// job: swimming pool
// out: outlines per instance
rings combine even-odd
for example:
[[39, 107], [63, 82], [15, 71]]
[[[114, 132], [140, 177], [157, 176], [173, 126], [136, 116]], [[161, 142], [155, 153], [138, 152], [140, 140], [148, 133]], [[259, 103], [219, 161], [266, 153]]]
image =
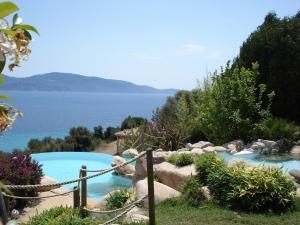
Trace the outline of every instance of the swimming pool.
[[276, 160], [272, 160], [272, 157], [263, 157], [265, 156], [258, 154], [260, 153], [254, 153], [239, 155], [233, 155], [229, 153], [223, 152], [216, 153], [223, 158], [227, 162], [231, 160], [236, 158], [240, 158], [245, 160], [255, 165], [262, 164], [280, 167], [281, 168], [285, 171], [288, 171], [292, 169], [300, 169], [300, 160], [293, 159], [283, 160], [284, 158], [288, 158], [285, 156], [279, 157], [278, 156]]
[[[79, 174], [79, 170], [82, 165], [86, 165], [88, 169], [94, 170], [99, 169], [105, 169], [111, 167], [112, 157], [113, 156], [101, 153], [79, 152], [53, 152], [47, 153], [32, 154], [32, 158], [42, 164], [42, 167], [44, 175], [51, 177], [60, 182], [71, 180], [78, 178]], [[118, 176], [116, 176], [111, 173], [109, 173], [90, 179], [87, 182], [88, 195], [92, 198], [99, 199], [114, 189], [120, 187], [129, 187], [132, 185], [132, 181], [128, 179]], [[74, 183], [72, 184], [63, 186], [67, 188], [72, 188], [78, 184]], [[90, 175], [94, 173], [87, 173]]]

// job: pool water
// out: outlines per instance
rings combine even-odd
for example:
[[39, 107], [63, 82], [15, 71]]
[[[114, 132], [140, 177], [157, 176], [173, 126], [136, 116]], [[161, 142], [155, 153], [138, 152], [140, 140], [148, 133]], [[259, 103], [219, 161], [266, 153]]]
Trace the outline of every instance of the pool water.
[[[239, 155], [233, 155], [229, 153], [223, 152], [218, 152], [220, 153], [216, 153], [220, 156], [227, 162], [231, 160], [236, 158], [240, 158], [245, 160], [251, 163], [256, 165], [263, 164], [267, 165], [276, 166], [283, 169], [284, 171], [288, 171], [292, 169], [300, 169], [300, 160], [295, 159], [281, 160], [280, 161], [280, 157], [275, 160], [272, 159], [272, 157], [265, 157], [261, 155], [258, 153], [254, 153]], [[282, 156], [281, 159], [287, 158], [286, 156]]]
[[[106, 169], [111, 167], [112, 157], [113, 156], [105, 154], [99, 153], [77, 152], [53, 152], [47, 153], [32, 154], [32, 158], [42, 164], [42, 167], [44, 175], [51, 177], [60, 182], [71, 180], [75, 179], [79, 177], [79, 171], [82, 165], [86, 165], [87, 169], [91, 170]], [[87, 183], [88, 196], [95, 199], [99, 199], [111, 191], [115, 189], [120, 187], [124, 187], [128, 188], [132, 185], [132, 181], [128, 179], [118, 176], [116, 176], [111, 173], [108, 173], [88, 180]], [[73, 184], [63, 186], [67, 188], [72, 188], [78, 184], [73, 182]], [[88, 173], [88, 175], [92, 175], [94, 173]]]

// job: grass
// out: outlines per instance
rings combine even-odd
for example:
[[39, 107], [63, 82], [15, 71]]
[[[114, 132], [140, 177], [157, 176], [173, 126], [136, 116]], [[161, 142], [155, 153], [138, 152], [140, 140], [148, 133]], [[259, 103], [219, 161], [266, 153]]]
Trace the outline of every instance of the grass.
[[206, 203], [198, 208], [194, 208], [189, 206], [180, 198], [173, 198], [165, 201], [159, 204], [156, 208], [156, 219], [158, 225], [227, 225], [272, 225], [300, 225], [300, 198], [297, 198], [295, 211], [290, 212], [286, 212], [280, 215], [278, 214], [259, 214], [240, 212], [236, 212], [232, 210], [219, 207], [210, 203]]

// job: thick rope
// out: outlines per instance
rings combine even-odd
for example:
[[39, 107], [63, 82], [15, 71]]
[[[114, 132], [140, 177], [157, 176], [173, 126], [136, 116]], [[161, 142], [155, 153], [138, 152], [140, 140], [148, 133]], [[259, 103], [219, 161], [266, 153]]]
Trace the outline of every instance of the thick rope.
[[133, 202], [128, 205], [124, 206], [126, 207], [116, 209], [114, 210], [101, 211], [99, 210], [94, 210], [86, 208], [84, 208], [85, 211], [93, 213], [101, 213], [105, 214], [105, 213], [109, 214], [110, 213], [114, 213], [122, 211], [130, 207], [139, 203], [144, 200], [144, 199], [148, 197], [148, 195], [145, 195], [145, 196]]
[[53, 197], [66, 195], [71, 193], [75, 191], [73, 190], [70, 191], [62, 193], [58, 193], [53, 195], [45, 196], [37, 196], [33, 197], [23, 196], [19, 196], [9, 195], [4, 192], [2, 192], [3, 196], [10, 198], [17, 199], [40, 199], [51, 198]]
[[6, 185], [5, 187], [11, 190], [22, 189], [35, 189], [45, 187], [54, 187], [61, 186], [73, 183], [80, 182], [80, 181], [89, 179], [105, 174], [113, 171], [119, 168], [129, 164], [146, 154], [146, 152], [142, 152], [137, 156], [119, 165], [113, 167], [109, 169], [101, 170], [100, 169], [98, 173], [88, 176], [82, 177], [72, 180], [58, 183], [50, 184], [46, 184], [28, 185]]
[[147, 198], [148, 195], [145, 195], [145, 196], [131, 203], [131, 204], [120, 209], [109, 211], [96, 211], [84, 209], [85, 210], [88, 212], [99, 213], [99, 212], [103, 213], [108, 212], [113, 213], [118, 211], [125, 210], [113, 218], [106, 222], [102, 224], [99, 225], [108, 225], [112, 223], [127, 213], [134, 208], [136, 204], [140, 203], [142, 201], [146, 198]]

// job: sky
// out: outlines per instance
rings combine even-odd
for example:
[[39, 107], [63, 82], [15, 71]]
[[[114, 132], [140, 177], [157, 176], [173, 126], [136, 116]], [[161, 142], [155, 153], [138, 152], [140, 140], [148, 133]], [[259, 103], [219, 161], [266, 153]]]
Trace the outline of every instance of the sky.
[[294, 15], [300, 8], [300, 0], [180, 0], [41, 0], [13, 0], [20, 7], [19, 16], [23, 19], [23, 23], [31, 24], [38, 28], [41, 36], [34, 36], [34, 40], [31, 46], [32, 53], [28, 61], [22, 62], [22, 66], [12, 72], [6, 71], [7, 75], [19, 77], [23, 77], [50, 72], [65, 72], [114, 79], [130, 81], [135, 83], [148, 85], [158, 88], [192, 89], [207, 76], [208, 72], [213, 72], [226, 64], [227, 60], [231, 60], [238, 54], [240, 46], [246, 39], [263, 21], [266, 14], [273, 10], [281, 17]]

